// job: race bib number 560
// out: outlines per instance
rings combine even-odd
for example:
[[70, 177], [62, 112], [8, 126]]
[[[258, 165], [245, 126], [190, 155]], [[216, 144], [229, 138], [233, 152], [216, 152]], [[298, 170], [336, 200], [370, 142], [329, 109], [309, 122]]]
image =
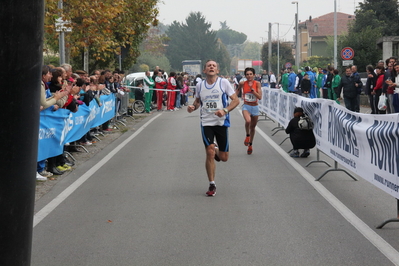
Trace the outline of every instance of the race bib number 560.
[[215, 100], [209, 100], [205, 102], [204, 105], [206, 112], [211, 113], [213, 113], [222, 108], [220, 107], [219, 106], [219, 101]]

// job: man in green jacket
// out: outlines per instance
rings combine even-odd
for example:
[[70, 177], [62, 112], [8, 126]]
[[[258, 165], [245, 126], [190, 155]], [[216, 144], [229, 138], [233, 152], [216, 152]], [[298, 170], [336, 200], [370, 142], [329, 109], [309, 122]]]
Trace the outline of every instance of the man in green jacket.
[[288, 79], [289, 73], [288, 75], [287, 70], [284, 70], [284, 74], [282, 76], [281, 81], [281, 85], [284, 92], [288, 92], [288, 87], [289, 83]]
[[339, 105], [340, 103], [339, 101], [340, 97], [340, 93], [341, 95], [339, 88], [338, 88], [341, 82], [341, 75], [340, 77], [338, 69], [334, 69], [333, 72], [334, 75], [332, 83], [332, 97]]
[[153, 94], [153, 90], [155, 83], [150, 74], [150, 71], [146, 71], [144, 79], [144, 89], [145, 95], [144, 93], [145, 101], [145, 111], [146, 113], [150, 113], [151, 109], [151, 103]]
[[[317, 83], [316, 81], [317, 91], [317, 97], [320, 98], [320, 90], [323, 90], [324, 82], [325, 78], [325, 74], [323, 72], [322, 68], [318, 68]], [[328, 97], [324, 97], [324, 92], [323, 94], [323, 98], [327, 98]]]

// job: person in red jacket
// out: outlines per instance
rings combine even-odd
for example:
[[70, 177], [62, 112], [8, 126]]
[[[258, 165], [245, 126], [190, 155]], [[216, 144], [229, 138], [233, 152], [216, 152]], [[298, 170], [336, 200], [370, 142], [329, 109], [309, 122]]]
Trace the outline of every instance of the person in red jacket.
[[170, 111], [178, 110], [179, 109], [175, 108], [175, 102], [176, 94], [175, 90], [177, 86], [175, 77], [176, 75], [176, 73], [174, 72], [170, 72], [170, 73], [167, 84], [167, 90], [168, 88], [167, 95], [167, 110]]
[[376, 109], [377, 114], [384, 114], [387, 112], [384, 110], [379, 110], [378, 107], [379, 99], [382, 94], [383, 94], [382, 89], [384, 84], [384, 80], [385, 68], [382, 66], [377, 66], [376, 69], [377, 78], [376, 79], [376, 84], [371, 92], [371, 95], [374, 95], [374, 104]]
[[155, 69], [154, 74], [156, 76], [155, 81], [155, 88], [159, 90], [156, 90], [157, 100], [157, 110], [160, 111], [162, 110], [163, 96], [164, 91], [162, 90], [165, 88], [166, 82], [163, 78], [162, 76], [162, 72]]

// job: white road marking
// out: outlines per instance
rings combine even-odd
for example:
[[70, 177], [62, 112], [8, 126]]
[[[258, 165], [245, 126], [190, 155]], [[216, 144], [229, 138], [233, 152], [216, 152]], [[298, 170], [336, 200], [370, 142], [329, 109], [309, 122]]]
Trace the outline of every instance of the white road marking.
[[34, 215], [33, 228], [38, 224], [45, 218], [60, 204], [66, 199], [78, 188], [94, 174], [105, 164], [116, 154], [132, 140], [151, 123], [163, 113], [157, 115], [147, 122], [141, 127], [132, 135], [124, 141], [108, 154], [95, 165], [88, 171], [80, 177], [55, 198], [39, 211]]
[[359, 218], [347, 207], [329, 191], [319, 182], [314, 180], [316, 179], [297, 162], [266, 134], [262, 130], [257, 127], [256, 130], [284, 159], [296, 170], [301, 174], [303, 178], [309, 182], [319, 193], [322, 196], [352, 225], [367, 239], [389, 259], [393, 263], [399, 266], [399, 252], [395, 249]]

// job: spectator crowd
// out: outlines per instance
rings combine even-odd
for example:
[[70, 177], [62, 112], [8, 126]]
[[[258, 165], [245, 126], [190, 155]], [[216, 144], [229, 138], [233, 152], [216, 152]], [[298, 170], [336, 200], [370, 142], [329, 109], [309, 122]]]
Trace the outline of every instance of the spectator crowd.
[[[93, 99], [101, 106], [100, 95], [107, 95], [114, 93], [116, 97], [116, 110], [115, 119], [122, 119], [127, 113], [129, 98], [128, 94], [129, 90], [124, 83], [124, 72], [117, 70], [112, 72], [109, 70], [95, 70], [90, 76], [86, 71], [80, 70], [73, 71], [71, 64], [64, 64], [58, 67], [47, 65], [42, 67], [41, 97], [40, 100], [40, 111], [48, 109], [56, 113], [60, 109], [67, 109], [73, 112], [77, 112], [80, 105], [84, 104], [88, 106]], [[66, 171], [69, 171], [74, 164], [74, 162], [66, 157], [64, 153], [57, 156], [45, 159], [37, 162], [37, 180], [44, 181], [49, 177], [62, 174]], [[68, 143], [63, 149], [68, 152], [77, 151], [77, 147], [91, 145], [96, 142], [96, 135], [112, 131], [113, 125], [108, 121], [99, 127], [91, 129], [78, 140], [74, 143]]]
[[[298, 70], [296, 73], [292, 68], [282, 69], [277, 78], [271, 70], [268, 74], [265, 69], [262, 74], [256, 76], [256, 80], [260, 81], [263, 86], [280, 89], [288, 93], [295, 93], [305, 97], [314, 98], [321, 98], [333, 100], [339, 104], [342, 99], [346, 108], [355, 112], [360, 112], [360, 95], [363, 94], [367, 96], [371, 114], [390, 114], [399, 112], [399, 63], [397, 57], [392, 56], [384, 61], [380, 60], [375, 66], [371, 65], [366, 66], [365, 78], [361, 78], [356, 65], [344, 67], [344, 71], [341, 75], [339, 70], [330, 65], [325, 68], [318, 67], [312, 68], [307, 66]], [[245, 79], [238, 73], [229, 80], [237, 87], [240, 80]]]

